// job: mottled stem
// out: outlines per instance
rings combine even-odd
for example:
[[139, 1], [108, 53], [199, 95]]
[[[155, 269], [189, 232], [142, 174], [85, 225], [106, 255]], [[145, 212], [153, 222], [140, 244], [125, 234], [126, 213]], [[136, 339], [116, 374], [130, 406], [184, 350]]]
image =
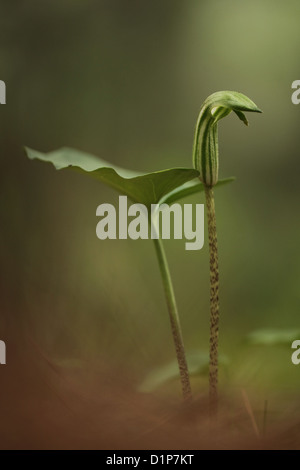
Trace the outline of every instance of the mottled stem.
[[153, 239], [159, 264], [168, 309], [172, 332], [176, 353], [179, 368], [183, 398], [188, 401], [192, 399], [192, 395], [187, 363], [183, 341], [179, 317], [172, 282], [168, 265], [163, 245], [161, 239]]
[[210, 349], [209, 378], [209, 398], [210, 416], [216, 416], [218, 405], [218, 347], [219, 325], [219, 276], [218, 257], [217, 238], [216, 221], [214, 197], [213, 188], [206, 186], [205, 187], [208, 227], [210, 266]]

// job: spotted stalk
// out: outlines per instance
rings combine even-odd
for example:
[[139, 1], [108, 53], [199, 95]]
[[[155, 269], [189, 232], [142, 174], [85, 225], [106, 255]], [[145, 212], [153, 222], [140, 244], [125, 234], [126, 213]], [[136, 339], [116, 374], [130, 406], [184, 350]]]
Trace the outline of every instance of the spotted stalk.
[[199, 178], [205, 186], [206, 207], [208, 228], [209, 251], [210, 267], [210, 332], [209, 355], [210, 359], [209, 368], [209, 406], [211, 416], [216, 416], [218, 407], [218, 362], [219, 322], [219, 270], [217, 236], [216, 219], [213, 187], [218, 183], [219, 163], [218, 138], [218, 121], [226, 116], [233, 111], [244, 124], [249, 125], [244, 112], [261, 112], [254, 102], [244, 95], [240, 93], [231, 91], [220, 91], [209, 96], [204, 102], [200, 111], [196, 126], [193, 150], [193, 165], [199, 172]]

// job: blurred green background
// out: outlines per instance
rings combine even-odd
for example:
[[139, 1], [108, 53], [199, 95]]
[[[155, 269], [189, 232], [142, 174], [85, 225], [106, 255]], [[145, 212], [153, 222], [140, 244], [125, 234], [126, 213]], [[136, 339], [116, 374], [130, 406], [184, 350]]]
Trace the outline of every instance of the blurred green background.
[[[292, 365], [290, 343], [278, 349], [253, 349], [244, 345], [244, 337], [256, 328], [299, 328], [299, 225], [298, 209], [300, 190], [297, 178], [299, 171], [299, 130], [300, 108], [291, 103], [291, 83], [299, 77], [300, 5], [298, 0], [205, 1], [155, 0], [81, 0], [47, 1], [29, 0], [25, 2], [0, 2], [0, 77], [7, 85], [7, 104], [0, 108], [1, 209], [0, 255], [1, 297], [0, 339], [6, 340], [9, 362], [18, 347], [24, 357], [28, 337], [54, 362], [67, 365], [94, 362], [117, 371], [127, 371], [136, 386], [153, 368], [173, 359], [174, 353], [167, 312], [152, 241], [101, 241], [96, 238], [96, 207], [103, 202], [118, 202], [118, 193], [96, 182], [68, 171], [56, 172], [51, 165], [28, 161], [21, 148], [25, 145], [45, 152], [67, 145], [84, 150], [124, 167], [145, 171], [191, 165], [194, 128], [201, 104], [208, 95], [218, 90], [237, 90], [249, 96], [263, 111], [263, 115], [249, 115], [250, 127], [246, 128], [233, 114], [221, 122], [219, 128], [220, 158], [220, 177], [237, 176], [236, 182], [216, 191], [216, 201], [221, 273], [221, 318], [220, 341], [221, 352], [239, 363], [232, 366], [238, 386], [254, 386], [298, 388], [300, 367]], [[184, 241], [165, 241], [174, 282], [187, 350], [208, 350], [209, 320], [209, 278], [207, 245], [199, 252], [184, 251]], [[203, 202], [203, 196], [193, 196], [183, 202]]]

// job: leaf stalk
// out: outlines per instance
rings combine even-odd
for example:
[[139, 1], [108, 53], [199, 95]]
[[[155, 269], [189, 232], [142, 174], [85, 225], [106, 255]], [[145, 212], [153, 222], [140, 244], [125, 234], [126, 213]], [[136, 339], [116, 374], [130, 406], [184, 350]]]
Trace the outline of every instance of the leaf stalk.
[[179, 316], [172, 282], [168, 264], [162, 240], [159, 238], [153, 240], [160, 270], [170, 320], [173, 338], [180, 375], [181, 385], [183, 396], [186, 401], [191, 401], [192, 397], [192, 394], [188, 369], [182, 333]]

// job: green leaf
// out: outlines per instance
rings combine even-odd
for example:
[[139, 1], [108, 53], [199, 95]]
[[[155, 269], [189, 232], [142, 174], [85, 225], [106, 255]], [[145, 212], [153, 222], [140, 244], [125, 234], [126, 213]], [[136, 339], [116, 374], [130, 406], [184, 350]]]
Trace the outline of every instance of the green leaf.
[[144, 204], [148, 207], [152, 204], [157, 204], [167, 194], [189, 181], [198, 177], [199, 173], [197, 170], [189, 168], [175, 168], [158, 171], [150, 173], [142, 173], [130, 171], [114, 165], [93, 155], [70, 148], [64, 148], [48, 153], [44, 153], [33, 150], [29, 148], [25, 148], [25, 152], [30, 159], [38, 159], [43, 161], [52, 163], [57, 170], [70, 168], [78, 172], [86, 174], [116, 189], [127, 196], [135, 202]]
[[[166, 203], [171, 204], [183, 198], [196, 193], [200, 192], [204, 192], [204, 187], [203, 183], [198, 180], [195, 180], [188, 182], [181, 186], [175, 189], [166, 195], [162, 198], [161, 203]], [[214, 188], [218, 188], [219, 187], [227, 184], [231, 182], [235, 181], [235, 177], [232, 177], [224, 179], [218, 181]]]
[[262, 329], [254, 331], [246, 337], [247, 342], [252, 345], [263, 345], [267, 346], [282, 345], [290, 345], [296, 339], [300, 339], [300, 328], [282, 329], [268, 328], [270, 329]]
[[[152, 392], [170, 381], [179, 378], [178, 362], [175, 360], [167, 364], [152, 371], [145, 379], [139, 387], [139, 391], [146, 393]], [[186, 355], [188, 366], [190, 376], [207, 376], [209, 367], [209, 354], [202, 351], [194, 351]], [[219, 355], [219, 364], [224, 366], [228, 365], [228, 358], [223, 355]]]

